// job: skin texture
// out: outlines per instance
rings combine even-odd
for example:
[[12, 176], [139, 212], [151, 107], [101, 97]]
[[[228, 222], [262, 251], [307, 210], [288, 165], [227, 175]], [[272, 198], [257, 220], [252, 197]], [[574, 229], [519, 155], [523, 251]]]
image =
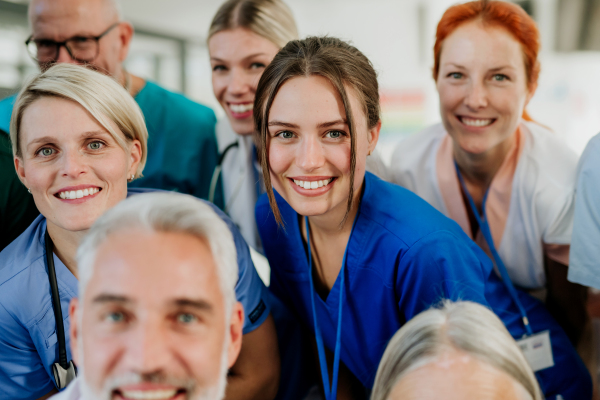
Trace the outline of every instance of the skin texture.
[[208, 42], [212, 72], [212, 82], [214, 94], [225, 111], [233, 129], [237, 134], [244, 135], [252, 134], [254, 127], [252, 116], [252, 109], [243, 113], [237, 113], [231, 110], [231, 105], [248, 105], [253, 104], [257, 85], [265, 68], [272, 60], [279, 50], [278, 46], [267, 39], [245, 28], [237, 28], [230, 30], [222, 31], [213, 35]]
[[[480, 212], [484, 196], [513, 143], [524, 110], [535, 91], [527, 82], [522, 45], [504, 28], [483, 25], [478, 20], [461, 26], [444, 40], [440, 58], [440, 70], [437, 81], [440, 103], [440, 112], [444, 126], [453, 140], [454, 156], [463, 176], [467, 189]], [[569, 335], [575, 345], [581, 336], [587, 320], [585, 307], [586, 290], [583, 286], [571, 283], [566, 278], [568, 266], [547, 258], [545, 262], [548, 284], [547, 306], [549, 310]], [[470, 127], [461, 122], [462, 117], [493, 119], [493, 123], [485, 127]], [[473, 234], [477, 234], [478, 228], [474, 214], [464, 196]]]
[[[216, 399], [215, 383], [225, 380], [226, 369], [234, 364], [241, 347], [243, 320], [243, 309], [240, 302], [235, 302], [232, 312], [227, 316], [215, 264], [207, 242], [191, 235], [171, 232], [153, 232], [133, 229], [115, 233], [99, 246], [92, 276], [81, 299], [73, 299], [70, 308], [72, 349], [75, 361], [83, 367], [83, 376], [92, 391], [99, 393], [107, 386], [112, 399], [121, 399], [127, 390], [148, 391], [166, 389], [182, 390], [175, 398]], [[129, 375], [138, 376], [138, 383], [119, 383], [118, 379]], [[203, 392], [208, 397], [199, 397]]]
[[[129, 144], [127, 149], [121, 148], [112, 137], [83, 107], [72, 101], [55, 97], [42, 97], [31, 104], [24, 112], [20, 137], [23, 157], [14, 159], [16, 170], [23, 184], [29, 188], [39, 211], [46, 217], [48, 230], [55, 246], [55, 253], [76, 277], [77, 271], [74, 259], [76, 248], [81, 238], [100, 215], [126, 197], [127, 193], [127, 178], [134, 174], [141, 158], [141, 144], [136, 140]], [[57, 194], [66, 189], [73, 190], [82, 187], [97, 188], [101, 190], [97, 194], [73, 201], [60, 199]], [[120, 133], [117, 127], [112, 127]]]
[[[97, 36], [119, 20], [117, 13], [110, 1], [104, 0], [32, 0], [29, 7], [29, 18], [33, 36], [37, 39], [50, 39], [56, 41], [62, 41], [75, 36]], [[118, 26], [105, 35], [99, 42], [99, 54], [97, 58], [89, 63], [91, 67], [113, 77], [125, 86], [125, 76], [123, 72], [122, 64], [128, 53], [133, 35], [133, 26], [127, 22], [120, 22]], [[79, 63], [72, 59], [65, 48], [61, 47], [56, 63]], [[145, 85], [144, 80], [138, 77], [132, 76], [132, 82], [130, 93], [135, 94]], [[40, 69], [46, 69], [47, 65], [40, 64]]]
[[389, 400], [435, 400], [439, 399], [454, 400], [474, 399], [481, 400], [526, 400], [532, 398], [517, 381], [507, 374], [462, 352], [452, 351], [442, 355], [435, 360], [407, 374], [395, 385], [390, 394]]
[[[353, 89], [346, 87], [354, 119], [356, 134], [356, 165], [354, 182], [350, 182], [350, 134], [341, 97], [328, 80], [319, 76], [291, 78], [279, 89], [269, 113], [269, 142], [270, 174], [274, 187], [300, 216], [309, 216], [314, 272], [314, 281], [317, 292], [325, 297], [331, 289], [340, 271], [343, 255], [350, 236], [353, 221], [360, 203], [356, 201], [344, 225], [339, 226], [346, 212], [350, 184], [354, 184], [355, 200], [360, 198], [363, 186], [367, 154], [375, 148], [379, 135], [380, 123], [370, 130], [361, 104]], [[330, 190], [324, 191], [320, 187], [321, 194], [313, 195], [298, 190], [292, 179], [311, 180], [335, 178], [328, 186]], [[356, 378], [345, 368], [340, 369], [338, 396], [342, 400], [352, 398], [351, 384]], [[302, 234], [306, 241], [306, 226], [302, 222]]]

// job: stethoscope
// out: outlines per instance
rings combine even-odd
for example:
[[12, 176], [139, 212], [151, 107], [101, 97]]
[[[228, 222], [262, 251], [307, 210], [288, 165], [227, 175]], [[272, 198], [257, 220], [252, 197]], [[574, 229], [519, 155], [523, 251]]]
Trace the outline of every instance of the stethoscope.
[[217, 164], [213, 172], [210, 184], [209, 194], [208, 198], [209, 202], [214, 203], [214, 198], [218, 179], [221, 174], [222, 170], [222, 165], [226, 155], [231, 149], [239, 147], [239, 143], [236, 139], [236, 141], [228, 145], [220, 155], [218, 159]]
[[59, 361], [52, 365], [52, 371], [56, 385], [59, 390], [63, 389], [72, 381], [77, 377], [77, 369], [72, 360], [67, 359], [66, 343], [63, 320], [54, 262], [53, 257], [53, 243], [46, 228], [45, 236], [46, 264], [51, 291], [51, 296], [55, 319], [59, 354]]

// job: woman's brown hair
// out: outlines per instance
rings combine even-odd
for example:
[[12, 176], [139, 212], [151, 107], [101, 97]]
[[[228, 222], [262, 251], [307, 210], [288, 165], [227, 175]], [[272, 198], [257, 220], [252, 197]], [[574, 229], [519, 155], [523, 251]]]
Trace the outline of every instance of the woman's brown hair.
[[379, 92], [376, 72], [367, 57], [355, 47], [339, 39], [331, 37], [307, 37], [306, 39], [290, 41], [282, 48], [262, 74], [257, 89], [254, 108], [256, 143], [270, 205], [277, 223], [284, 225], [275, 198], [270, 175], [268, 122], [270, 109], [279, 89], [289, 80], [296, 77], [320, 76], [328, 79], [340, 95], [344, 108], [351, 141], [350, 164], [350, 186], [346, 214], [341, 223], [343, 224], [351, 208], [354, 194], [354, 181], [356, 161], [356, 134], [354, 120], [346, 88], [351, 88], [357, 96], [363, 107], [369, 130], [379, 124], [380, 116]]

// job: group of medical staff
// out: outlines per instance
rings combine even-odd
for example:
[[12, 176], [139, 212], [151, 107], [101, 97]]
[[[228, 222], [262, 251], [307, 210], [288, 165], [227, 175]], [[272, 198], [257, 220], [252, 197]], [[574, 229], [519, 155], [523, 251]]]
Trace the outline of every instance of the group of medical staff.
[[[444, 13], [435, 33], [433, 77], [439, 94], [441, 122], [398, 143], [390, 165], [383, 165], [376, 148], [381, 126], [377, 72], [359, 48], [333, 37], [299, 38], [292, 12], [281, 0], [228, 0], [219, 8], [207, 33], [214, 94], [227, 116], [217, 122], [212, 110], [127, 72], [122, 66], [134, 32], [112, 0], [33, 0], [28, 9], [33, 32], [26, 45], [44, 74], [69, 74], [51, 65], [64, 63], [85, 64], [115, 79], [135, 100], [145, 119], [133, 126], [105, 122], [125, 120], [118, 113], [135, 113], [125, 104], [120, 111], [85, 99], [78, 91], [95, 91], [73, 75], [73, 88], [61, 93], [41, 84], [0, 102], [0, 140], [12, 149], [1, 155], [3, 179], [13, 179], [0, 189], [7, 236], [0, 257], [0, 393], [11, 399], [42, 399], [65, 387], [54, 370], [60, 353], [70, 361], [68, 306], [77, 293], [76, 248], [87, 230], [102, 213], [130, 195], [151, 190], [177, 191], [211, 201], [233, 231], [240, 273], [235, 292], [245, 311], [242, 351], [230, 373], [227, 399], [302, 399], [315, 383], [324, 399], [369, 397], [381, 358], [391, 337], [410, 319], [444, 300], [477, 302], [494, 311], [517, 342], [539, 338], [539, 353], [526, 355], [546, 399], [592, 399], [592, 379], [576, 350], [589, 321], [586, 310], [587, 285], [600, 288], [600, 192], [599, 137], [593, 138], [580, 161], [551, 129], [531, 119], [525, 108], [535, 93], [541, 67], [538, 56], [541, 43], [535, 22], [518, 5], [501, 1], [473, 1], [452, 6]], [[253, 265], [266, 259], [270, 266], [270, 286], [264, 286]], [[96, 196], [94, 210], [74, 207]]]

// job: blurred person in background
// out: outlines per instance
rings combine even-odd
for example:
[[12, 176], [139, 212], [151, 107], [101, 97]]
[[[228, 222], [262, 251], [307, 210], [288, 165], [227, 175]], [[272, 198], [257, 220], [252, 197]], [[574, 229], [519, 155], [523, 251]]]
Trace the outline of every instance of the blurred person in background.
[[379, 365], [372, 394], [371, 400], [427, 400], [434, 399], [457, 400], [471, 399], [486, 400], [543, 400], [542, 394], [534, 374], [525, 357], [500, 320], [493, 312], [477, 303], [447, 301], [439, 307], [423, 311], [402, 327], [391, 339]]
[[[215, 133], [216, 117], [211, 109], [127, 72], [123, 66], [129, 50], [134, 31], [131, 24], [122, 20], [116, 0], [32, 0], [28, 7], [29, 20], [32, 34], [26, 43], [28, 52], [43, 71], [55, 63], [68, 63], [85, 64], [116, 79], [136, 100], [143, 112], [149, 132], [148, 149], [148, 159], [144, 176], [131, 183], [131, 187], [148, 187], [191, 194], [207, 200], [212, 172], [217, 164], [218, 152]], [[10, 118], [15, 99], [15, 95], [0, 101], [0, 130], [9, 131]], [[31, 212], [10, 209], [2, 212], [15, 216], [12, 224], [18, 224], [17, 219], [21, 213], [24, 222], [19, 226], [26, 226], [31, 220]], [[22, 189], [12, 186], [2, 186], [0, 198], [21, 195]], [[214, 203], [222, 207], [222, 192], [219, 186], [214, 196]], [[12, 207], [25, 209], [30, 205], [26, 201], [20, 206]]]
[[520, 6], [502, 1], [473, 1], [450, 7], [444, 14], [437, 26], [433, 74], [439, 95], [441, 122], [399, 143], [393, 156], [390, 173], [392, 181], [413, 191], [456, 222], [493, 259], [500, 274], [504, 271], [516, 286], [528, 291], [542, 291], [541, 297], [551, 313], [563, 327], [574, 344], [579, 342], [587, 320], [585, 288], [567, 281], [570, 242], [573, 223], [574, 191], [577, 155], [562, 143], [558, 135], [530, 119], [525, 110], [536, 89], [540, 70], [538, 55], [540, 44], [539, 32], [534, 21]]
[[529, 355], [539, 370], [538, 377], [547, 399], [591, 399], [592, 385], [589, 373], [566, 335], [541, 302], [503, 282], [494, 274], [492, 261], [465, 233], [459, 225], [409, 190], [382, 180], [366, 170], [366, 161], [377, 142], [381, 125], [377, 76], [370, 61], [355, 47], [333, 37], [309, 37], [288, 43], [265, 70], [257, 87], [254, 116], [260, 140], [257, 144], [267, 193], [259, 199], [256, 209], [257, 226], [271, 267], [271, 289], [311, 330], [311, 336], [316, 340], [324, 393], [327, 400], [338, 398], [365, 398], [372, 387], [381, 357], [390, 338], [411, 318], [442, 299], [474, 301], [490, 307], [501, 319], [513, 337], [524, 347], [535, 340], [535, 353]]
[[[155, 189], [128, 188], [127, 183], [141, 175], [145, 161], [147, 133], [140, 108], [129, 94], [114, 79], [77, 65], [59, 64], [32, 79], [21, 91], [16, 101], [11, 127], [14, 161], [20, 179], [29, 190], [41, 214], [20, 236], [0, 253], [0, 377], [0, 393], [10, 399], [31, 399], [44, 398], [58, 389], [63, 389], [74, 373], [68, 350], [68, 303], [77, 293], [78, 268], [75, 259], [76, 249], [82, 237], [99, 216], [129, 195]], [[235, 240], [239, 275], [235, 288], [246, 315], [243, 326], [245, 341], [240, 356], [230, 371], [229, 382], [232, 387], [243, 386], [254, 394], [258, 383], [266, 398], [276, 391], [279, 364], [275, 331], [270, 313], [268, 293], [252, 264], [248, 247], [236, 227], [223, 212], [211, 204], [212, 209], [227, 223]], [[267, 376], [266, 381], [250, 378]]]
[[297, 28], [291, 11], [285, 3], [279, 0], [230, 0], [222, 4], [212, 20], [208, 35], [208, 46], [212, 71], [212, 83], [214, 94], [226, 113], [226, 118], [218, 121], [216, 129], [221, 161], [214, 177], [213, 188], [217, 187], [217, 182], [220, 174], [224, 195], [225, 210], [239, 227], [248, 244], [258, 251], [262, 250], [254, 216], [254, 207], [258, 198], [264, 191], [259, 164], [256, 158], [256, 148], [253, 141], [254, 123], [252, 116], [256, 87], [264, 69], [271, 61], [275, 55], [287, 42], [298, 38]]
[[570, 261], [568, 279], [572, 282], [600, 290], [600, 154], [600, 135], [596, 135], [588, 143], [579, 161], [577, 172], [577, 177], [573, 231], [571, 242]]
[[201, 400], [219, 400], [224, 398], [228, 370], [234, 363], [242, 346], [243, 306], [236, 300], [234, 288], [238, 277], [235, 243], [228, 227], [210, 205], [186, 195], [162, 192], [141, 194], [125, 200], [99, 218], [91, 228], [78, 249], [79, 297], [72, 300], [69, 308], [72, 354], [79, 368], [79, 378], [53, 400], [137, 399], [170, 400], [178, 399]]

